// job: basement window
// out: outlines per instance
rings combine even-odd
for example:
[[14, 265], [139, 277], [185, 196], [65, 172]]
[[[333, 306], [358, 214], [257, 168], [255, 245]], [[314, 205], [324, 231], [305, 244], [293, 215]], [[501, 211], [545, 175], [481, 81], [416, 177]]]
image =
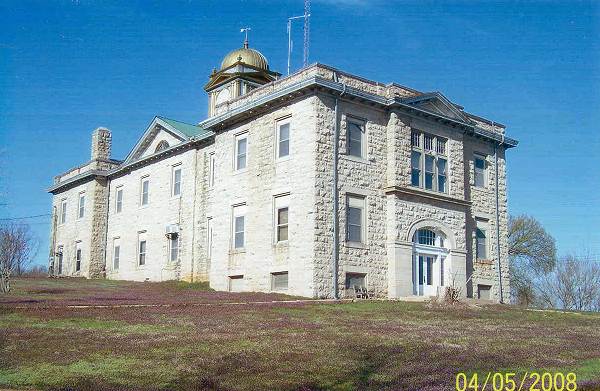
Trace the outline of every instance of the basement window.
[[271, 273], [271, 282], [272, 290], [275, 291], [280, 291], [287, 290], [288, 288], [288, 272], [286, 271], [284, 272]]
[[351, 272], [353, 273], [346, 273], [346, 277], [345, 284], [346, 289], [361, 288], [366, 288], [366, 273], [357, 273]]

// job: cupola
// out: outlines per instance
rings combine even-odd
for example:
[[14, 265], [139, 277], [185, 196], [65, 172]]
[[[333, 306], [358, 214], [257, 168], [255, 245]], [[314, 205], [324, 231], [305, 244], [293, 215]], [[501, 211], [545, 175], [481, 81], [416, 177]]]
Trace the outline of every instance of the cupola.
[[247, 93], [252, 90], [260, 86], [271, 82], [279, 78], [281, 74], [270, 70], [266, 57], [256, 49], [249, 48], [247, 38], [242, 48], [237, 49], [228, 53], [223, 59], [219, 70], [214, 70], [210, 76], [209, 81], [204, 87], [205, 91], [209, 94], [209, 100], [208, 116], [211, 117], [216, 113], [216, 108], [221, 105]]

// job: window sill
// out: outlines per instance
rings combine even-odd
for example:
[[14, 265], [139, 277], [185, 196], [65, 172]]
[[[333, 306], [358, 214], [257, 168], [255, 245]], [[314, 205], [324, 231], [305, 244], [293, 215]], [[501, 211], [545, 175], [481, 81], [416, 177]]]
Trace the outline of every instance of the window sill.
[[346, 247], [351, 248], [362, 249], [366, 249], [367, 247], [368, 246], [364, 243], [360, 242], [356, 242], [346, 241], [345, 243]]
[[494, 265], [495, 261], [492, 259], [478, 259], [474, 262], [477, 264], [486, 265]]
[[389, 186], [384, 189], [386, 194], [394, 194], [392, 193], [423, 197], [435, 200], [447, 202], [457, 204], [463, 206], [470, 206], [472, 202], [453, 196], [451, 196], [446, 193], [441, 193], [423, 189], [421, 188], [410, 185], [405, 187], [403, 186]]
[[238, 175], [248, 172], [248, 168], [244, 168], [244, 169], [237, 170], [235, 169], [233, 170], [233, 174], [231, 175]]
[[346, 160], [352, 161], [358, 163], [366, 164], [370, 164], [371, 163], [369, 159], [363, 157], [359, 157], [352, 155], [347, 154], [343, 154], [342, 157]]
[[276, 158], [276, 163], [284, 163], [290, 161], [290, 156], [288, 155], [289, 156], [281, 157]]
[[289, 248], [289, 241], [287, 240], [283, 241], [274, 242], [273, 247], [278, 248], [285, 248], [285, 249]]
[[231, 255], [240, 254], [244, 254], [246, 253], [246, 249], [244, 248], [239, 248], [237, 249], [230, 249], [229, 254]]

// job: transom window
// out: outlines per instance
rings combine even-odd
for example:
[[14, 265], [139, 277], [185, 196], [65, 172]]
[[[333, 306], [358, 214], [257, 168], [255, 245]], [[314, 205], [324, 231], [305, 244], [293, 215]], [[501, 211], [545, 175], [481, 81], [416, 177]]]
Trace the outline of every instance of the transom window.
[[426, 229], [419, 229], [417, 232], [417, 240], [418, 244], [433, 246], [435, 245], [436, 234], [432, 230]]
[[412, 150], [411, 157], [411, 185], [429, 190], [445, 193], [447, 192], [447, 172], [448, 168], [447, 149], [447, 139], [413, 130], [411, 137]]

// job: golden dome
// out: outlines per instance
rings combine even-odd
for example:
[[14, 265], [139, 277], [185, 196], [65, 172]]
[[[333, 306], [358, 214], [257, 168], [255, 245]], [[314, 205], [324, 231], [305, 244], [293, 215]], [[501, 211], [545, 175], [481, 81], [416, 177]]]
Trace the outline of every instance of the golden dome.
[[224, 58], [221, 64], [221, 70], [222, 70], [240, 61], [248, 65], [264, 70], [268, 70], [268, 63], [266, 58], [258, 51], [247, 47], [243, 47], [230, 52]]

